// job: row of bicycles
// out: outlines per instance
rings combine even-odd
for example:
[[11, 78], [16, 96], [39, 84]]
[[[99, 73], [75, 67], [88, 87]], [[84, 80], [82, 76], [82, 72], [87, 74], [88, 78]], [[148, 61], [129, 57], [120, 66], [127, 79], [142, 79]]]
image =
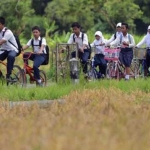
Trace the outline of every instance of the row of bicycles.
[[[33, 67], [30, 66], [27, 62], [32, 53], [31, 51], [30, 53], [29, 51], [28, 56], [29, 57], [23, 58], [23, 65], [22, 69], [19, 65], [14, 65], [13, 68], [11, 76], [11, 79], [10, 80], [6, 80], [4, 76], [2, 74], [6, 74], [6, 72], [7, 68], [6, 70], [7, 63], [3, 61], [0, 61], [1, 67], [1, 72], [2, 72], [0, 79], [1, 84], [5, 84], [6, 82], [6, 85], [11, 86], [9, 85], [14, 85], [18, 87], [26, 87], [28, 82], [32, 84], [38, 85], [35, 78], [34, 79], [34, 74]], [[46, 86], [47, 82], [47, 80], [46, 73], [42, 70], [40, 70], [40, 77], [42, 82], [42, 86]], [[22, 56], [25, 55], [27, 54], [22, 52]]]
[[[119, 80], [125, 77], [126, 72], [125, 71], [125, 66], [120, 62], [119, 57], [120, 48], [110, 48], [106, 47], [105, 50], [105, 60], [107, 60], [106, 78], [107, 79], [117, 79]], [[144, 69], [146, 66], [145, 60], [146, 48], [134, 48], [133, 52], [134, 56], [132, 63], [130, 67], [130, 77], [135, 79], [140, 77], [144, 77]], [[98, 74], [97, 68], [94, 65], [94, 57], [92, 57], [88, 62], [89, 66], [90, 70], [89, 68], [88, 74], [90, 79], [94, 80], [99, 78], [97, 74]]]
[[[76, 44], [72, 45], [65, 44], [63, 43], [64, 44], [59, 44], [57, 45], [56, 56], [56, 81], [59, 82], [59, 80], [64, 80], [67, 78], [69, 71], [69, 63], [70, 55], [72, 51], [77, 51], [77, 47]], [[107, 66], [105, 78], [108, 79], [117, 79], [119, 80], [125, 77], [126, 72], [125, 71], [125, 67], [119, 60], [119, 56], [120, 48], [112, 48], [106, 47], [105, 50], [105, 58], [107, 62]], [[131, 72], [130, 73], [130, 77], [135, 79], [140, 77], [144, 77], [144, 68], [146, 64], [145, 61], [146, 48], [134, 48], [133, 52], [134, 56], [132, 63], [130, 67]], [[94, 65], [94, 53], [95, 49], [93, 47], [91, 57], [88, 61], [88, 79], [91, 80], [95, 80], [103, 78], [100, 74], [98, 70]], [[65, 50], [62, 54], [60, 50], [61, 49], [62, 49], [65, 48]], [[80, 70], [82, 70], [81, 67]], [[67, 50], [66, 48], [67, 46]]]

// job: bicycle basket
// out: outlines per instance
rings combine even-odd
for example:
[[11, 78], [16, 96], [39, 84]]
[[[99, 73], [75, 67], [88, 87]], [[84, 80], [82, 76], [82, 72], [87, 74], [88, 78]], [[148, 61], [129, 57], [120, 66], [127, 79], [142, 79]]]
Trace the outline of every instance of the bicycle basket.
[[105, 51], [105, 59], [108, 60], [118, 60], [119, 56], [120, 49], [115, 48], [111, 49], [113, 48], [105, 48], [104, 53]]
[[145, 58], [146, 50], [145, 48], [134, 48], [133, 50], [134, 58], [140, 59], [144, 59]]

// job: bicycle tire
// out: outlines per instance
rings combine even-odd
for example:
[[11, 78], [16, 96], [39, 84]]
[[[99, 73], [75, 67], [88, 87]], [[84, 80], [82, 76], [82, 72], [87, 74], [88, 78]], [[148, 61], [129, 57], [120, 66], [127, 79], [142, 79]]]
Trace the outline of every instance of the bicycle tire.
[[116, 78], [115, 68], [114, 63], [115, 62], [110, 62], [107, 64], [106, 73], [106, 77], [107, 79], [111, 79]]
[[98, 79], [97, 74], [97, 73], [96, 69], [92, 68], [90, 70], [89, 69], [87, 73], [88, 77], [88, 80], [96, 81], [94, 80]]
[[7, 85], [14, 85], [18, 87], [25, 87], [26, 85], [24, 81], [24, 76], [22, 70], [18, 65], [14, 65], [13, 68], [11, 76], [12, 81], [11, 79], [11, 81], [7, 81]]

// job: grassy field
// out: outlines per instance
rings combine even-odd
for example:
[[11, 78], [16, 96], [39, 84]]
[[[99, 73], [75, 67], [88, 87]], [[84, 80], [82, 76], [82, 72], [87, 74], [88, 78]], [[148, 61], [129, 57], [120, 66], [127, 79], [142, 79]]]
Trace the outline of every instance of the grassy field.
[[[34, 88], [19, 88], [12, 86], [8, 87], [5, 85], [0, 85], [0, 141], [1, 150], [149, 150], [150, 144], [149, 140], [150, 138], [149, 122], [150, 114], [150, 78], [133, 80], [132, 78], [129, 82], [123, 80], [119, 81], [113, 80], [102, 80], [94, 82], [87, 82], [81, 78], [80, 83], [78, 84], [72, 84], [67, 81], [61, 84], [57, 84], [53, 82], [49, 82], [48, 86], [44, 88], [32, 87]], [[22, 104], [19, 106], [11, 108], [9, 106], [9, 101], [26, 101], [43, 100], [45, 99], [51, 100], [62, 99], [66, 100], [64, 104], [60, 104], [56, 102], [46, 108], [41, 108], [36, 104], [29, 107]], [[21, 57], [20, 55], [16, 60], [16, 64], [22, 66]], [[48, 73], [51, 68], [50, 66], [42, 66], [42, 69]]]
[[[79, 84], [75, 85], [71, 84], [67, 85], [55, 84], [45, 88], [21, 89], [19, 90], [11, 88], [6, 89], [1, 87], [1, 91], [0, 95], [1, 99], [0, 112], [1, 115], [0, 120], [0, 141], [1, 149], [6, 150], [50, 150], [117, 150], [148, 150], [150, 146], [149, 140], [150, 136], [149, 124], [150, 112], [150, 79], [129, 80], [129, 82], [112, 80], [105, 80], [87, 83], [83, 81]], [[5, 105], [5, 108], [2, 104], [3, 100], [7, 105], [7, 100], [15, 99], [22, 100], [30, 98], [35, 99], [42, 94], [41, 98], [61, 98], [65, 99], [65, 104], [59, 104], [56, 102], [45, 109], [42, 109], [36, 104], [30, 107], [22, 105], [11, 109]], [[33, 91], [35, 91], [38, 96], [34, 96]], [[47, 97], [45, 96], [47, 92]]]

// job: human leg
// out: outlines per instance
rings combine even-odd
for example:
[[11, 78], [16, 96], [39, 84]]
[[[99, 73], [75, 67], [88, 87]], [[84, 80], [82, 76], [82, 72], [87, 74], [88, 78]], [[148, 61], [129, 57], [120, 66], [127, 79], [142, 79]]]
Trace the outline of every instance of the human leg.
[[17, 52], [15, 51], [9, 51], [7, 57], [7, 71], [6, 78], [9, 78], [11, 74], [15, 60], [15, 58], [17, 54]]
[[88, 51], [84, 51], [85, 52], [80, 54], [82, 55], [80, 56], [81, 58], [81, 62], [84, 74], [85, 73], [87, 73], [87, 63], [89, 55], [89, 52]]
[[34, 60], [33, 66], [34, 74], [34, 78], [39, 82], [41, 82], [40, 77], [39, 71], [39, 67], [45, 60], [45, 59], [44, 55], [35, 55]]

